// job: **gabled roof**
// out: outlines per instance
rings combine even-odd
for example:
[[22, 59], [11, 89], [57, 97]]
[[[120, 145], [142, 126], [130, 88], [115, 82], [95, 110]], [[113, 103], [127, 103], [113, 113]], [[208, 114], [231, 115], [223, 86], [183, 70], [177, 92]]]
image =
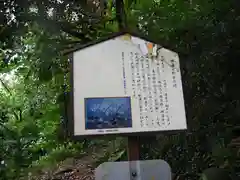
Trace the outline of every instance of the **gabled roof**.
[[103, 42], [106, 41], [110, 40], [123, 35], [128, 34], [132, 36], [137, 37], [144, 40], [152, 43], [157, 44], [170, 50], [172, 50], [172, 48], [170, 48], [166, 45], [162, 44], [156, 40], [154, 40], [146, 36], [142, 35], [138, 33], [127, 30], [122, 31], [116, 32], [104, 37], [102, 37], [96, 40], [82, 45], [78, 45], [70, 51], [64, 54], [68, 54], [73, 53], [79, 50], [95, 45]]

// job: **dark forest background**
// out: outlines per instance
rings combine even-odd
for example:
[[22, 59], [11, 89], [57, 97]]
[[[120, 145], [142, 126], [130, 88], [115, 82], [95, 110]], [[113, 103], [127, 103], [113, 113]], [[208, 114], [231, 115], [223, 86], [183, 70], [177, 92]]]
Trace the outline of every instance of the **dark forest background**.
[[[86, 157], [92, 149], [99, 149], [107, 151], [94, 151], [99, 155], [97, 163], [112, 160], [126, 159], [125, 139], [117, 137], [92, 139], [84, 139], [78, 142], [74, 142], [69, 139], [66, 132], [67, 111], [64, 105], [69, 100], [65, 92], [69, 92], [69, 62], [64, 53], [70, 51], [77, 45], [81, 45], [112, 33], [118, 31], [119, 11], [118, 4], [113, 0], [41, 0], [0, 0], [0, 7], [0, 148], [0, 179], [9, 180], [40, 177], [45, 168], [51, 170], [67, 159], [77, 159]], [[141, 151], [142, 159], [160, 158], [166, 160], [171, 166], [177, 177], [184, 179], [197, 179], [199, 174], [208, 167], [221, 167], [227, 169], [233, 176], [239, 174], [239, 148], [240, 142], [237, 140], [240, 114], [240, 2], [236, 0], [209, 0], [124, 0], [124, 8], [127, 18], [122, 20], [126, 21], [129, 29], [157, 40], [164, 46], [178, 52], [180, 57], [188, 126], [187, 132], [145, 138]]]

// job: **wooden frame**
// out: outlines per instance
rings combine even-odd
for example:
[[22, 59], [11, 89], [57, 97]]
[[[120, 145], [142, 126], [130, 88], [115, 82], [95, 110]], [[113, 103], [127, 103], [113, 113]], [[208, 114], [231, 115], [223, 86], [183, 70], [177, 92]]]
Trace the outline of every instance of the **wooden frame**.
[[[68, 121], [67, 126], [68, 124], [68, 130], [70, 135], [73, 140], [80, 140], [84, 138], [89, 137], [87, 138], [93, 137], [120, 136], [127, 137], [132, 136], [130, 137], [139, 136], [152, 136], [158, 134], [170, 134], [182, 132], [186, 132], [186, 130], [181, 130], [155, 131], [141, 132], [123, 133], [103, 134], [99, 134], [79, 135], [75, 136], [74, 133], [74, 93], [73, 89], [74, 85], [73, 70], [74, 64], [73, 57], [73, 53], [75, 52], [83, 49], [112, 39], [123, 35], [128, 34], [132, 36], [137, 37], [149, 42], [160, 45], [163, 49], [164, 48], [171, 50], [173, 49], [172, 48], [168, 48], [168, 46], [163, 45], [155, 40], [153, 40], [145, 36], [139, 34], [135, 32], [127, 31], [129, 30], [126, 30], [114, 33], [113, 33], [105, 37], [99, 38], [98, 40], [82, 45], [78, 46], [69, 52], [63, 53], [68, 56], [70, 60], [70, 82], [71, 88], [70, 97], [71, 95], [70, 102], [70, 106], [71, 112], [68, 112]], [[176, 51], [173, 50], [175, 53]]]

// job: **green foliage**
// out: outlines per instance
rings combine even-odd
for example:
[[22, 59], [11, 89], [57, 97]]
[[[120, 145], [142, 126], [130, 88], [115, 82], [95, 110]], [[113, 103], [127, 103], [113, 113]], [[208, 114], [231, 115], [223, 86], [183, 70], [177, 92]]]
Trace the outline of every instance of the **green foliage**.
[[220, 179], [225, 180], [229, 180], [231, 179], [228, 172], [223, 169], [219, 168], [209, 168], [207, 169], [203, 172], [201, 176], [201, 180], [216, 180]]

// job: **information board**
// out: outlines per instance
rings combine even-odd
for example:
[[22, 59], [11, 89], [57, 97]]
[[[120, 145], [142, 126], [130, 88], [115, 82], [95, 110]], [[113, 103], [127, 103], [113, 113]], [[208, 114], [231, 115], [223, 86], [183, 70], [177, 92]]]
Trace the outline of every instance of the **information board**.
[[73, 52], [72, 58], [73, 64], [72, 76], [73, 76], [73, 125], [74, 136], [91, 135], [152, 132], [175, 130], [182, 130], [187, 128], [186, 121], [183, 95], [179, 59], [178, 54], [162, 47], [160, 45], [152, 43], [138, 37], [132, 36], [128, 34], [124, 34], [84, 48]]

